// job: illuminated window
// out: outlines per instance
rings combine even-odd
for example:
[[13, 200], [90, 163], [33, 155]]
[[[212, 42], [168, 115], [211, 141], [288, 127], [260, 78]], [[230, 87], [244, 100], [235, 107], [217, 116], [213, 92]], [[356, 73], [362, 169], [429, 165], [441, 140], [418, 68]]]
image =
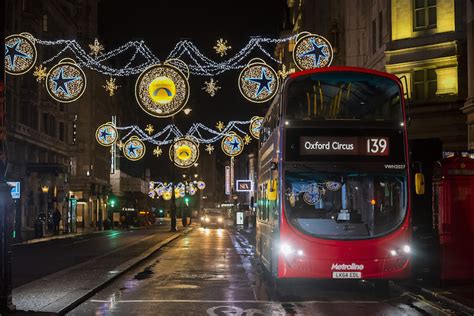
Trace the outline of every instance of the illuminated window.
[[414, 72], [413, 77], [413, 95], [416, 100], [428, 99], [432, 98], [436, 96], [437, 84], [437, 78], [435, 69], [421, 69], [423, 70], [418, 70]]
[[436, 26], [436, 0], [414, 0], [414, 30], [417, 31], [426, 29], [435, 28]]

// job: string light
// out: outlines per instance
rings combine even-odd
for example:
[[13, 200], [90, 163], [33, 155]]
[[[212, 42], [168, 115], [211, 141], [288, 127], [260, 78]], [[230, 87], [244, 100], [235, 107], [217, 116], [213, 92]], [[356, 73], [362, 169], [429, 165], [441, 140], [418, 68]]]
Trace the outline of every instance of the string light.
[[211, 81], [205, 81], [205, 86], [201, 89], [207, 92], [211, 97], [214, 97], [216, 92], [220, 89], [221, 89], [221, 87], [217, 85], [218, 81], [219, 80], [214, 81], [212, 77], [210, 80]]
[[[42, 62], [46, 65], [66, 54], [72, 53], [79, 66], [88, 68], [108, 76], [130, 76], [139, 74], [148, 68], [153, 65], [160, 64], [160, 60], [156, 57], [144, 41], [130, 41], [123, 45], [113, 50], [103, 53], [103, 47], [98, 41], [91, 44], [90, 50], [95, 54], [87, 53], [76, 40], [66, 40], [62, 39], [51, 41], [43, 40], [30, 36], [31, 40], [38, 45], [49, 46], [56, 46], [60, 48], [57, 54]], [[176, 58], [186, 58], [191, 61], [188, 65], [190, 73], [194, 75], [207, 76], [212, 77], [227, 71], [241, 69], [247, 64], [245, 60], [252, 52], [261, 52], [275, 62], [281, 63], [272, 56], [274, 47], [266, 48], [265, 45], [273, 45], [281, 43], [285, 43], [295, 39], [298, 35], [294, 35], [289, 37], [276, 39], [260, 37], [252, 37], [244, 47], [233, 56], [223, 61], [217, 62], [206, 56], [189, 40], [185, 40], [179, 41], [171, 51], [167, 59]], [[131, 53], [127, 62], [122, 66], [113, 67], [109, 61], [116, 57], [121, 57], [117, 60], [127, 60], [122, 57]], [[140, 64], [137, 60], [143, 60]]]
[[106, 84], [102, 86], [109, 94], [109, 96], [114, 96], [115, 94], [115, 92], [120, 86], [116, 84], [116, 79], [111, 77], [107, 80], [106, 79]]
[[33, 72], [33, 76], [36, 77], [36, 81], [39, 82], [41, 82], [46, 78], [47, 74], [47, 68], [42, 65], [38, 66], [40, 67], [36, 66], [35, 67], [35, 71]]
[[221, 58], [222, 57], [225, 55], [227, 55], [227, 50], [231, 49], [232, 48], [231, 46], [227, 44], [227, 40], [223, 40], [221, 37], [216, 43], [217, 44], [213, 47], [217, 54], [219, 54]]

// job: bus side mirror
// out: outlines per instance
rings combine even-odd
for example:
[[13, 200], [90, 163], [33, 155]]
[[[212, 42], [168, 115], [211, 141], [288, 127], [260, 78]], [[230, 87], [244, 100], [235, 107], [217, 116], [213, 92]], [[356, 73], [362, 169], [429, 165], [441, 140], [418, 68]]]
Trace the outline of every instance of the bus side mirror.
[[417, 195], [423, 195], [425, 192], [425, 185], [424, 174], [422, 173], [416, 173], [415, 176], [415, 191]]

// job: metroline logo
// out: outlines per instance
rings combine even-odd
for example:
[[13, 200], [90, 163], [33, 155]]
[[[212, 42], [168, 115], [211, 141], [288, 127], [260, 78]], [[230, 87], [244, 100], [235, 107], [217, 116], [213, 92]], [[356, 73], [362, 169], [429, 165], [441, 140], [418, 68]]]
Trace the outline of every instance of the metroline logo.
[[332, 270], [338, 270], [336, 271], [345, 270], [364, 270], [364, 265], [362, 264], [359, 265], [355, 263], [350, 264], [343, 264], [333, 263], [331, 269]]

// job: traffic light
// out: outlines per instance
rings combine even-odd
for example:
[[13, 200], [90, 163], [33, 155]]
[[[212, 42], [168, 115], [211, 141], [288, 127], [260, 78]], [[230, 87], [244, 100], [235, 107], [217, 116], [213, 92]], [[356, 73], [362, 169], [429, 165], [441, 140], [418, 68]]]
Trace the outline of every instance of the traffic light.
[[188, 206], [189, 208], [190, 197], [186, 196], [184, 199], [184, 201], [187, 207]]
[[109, 196], [108, 201], [108, 205], [113, 208], [114, 207], [117, 205], [117, 198], [114, 196]]

